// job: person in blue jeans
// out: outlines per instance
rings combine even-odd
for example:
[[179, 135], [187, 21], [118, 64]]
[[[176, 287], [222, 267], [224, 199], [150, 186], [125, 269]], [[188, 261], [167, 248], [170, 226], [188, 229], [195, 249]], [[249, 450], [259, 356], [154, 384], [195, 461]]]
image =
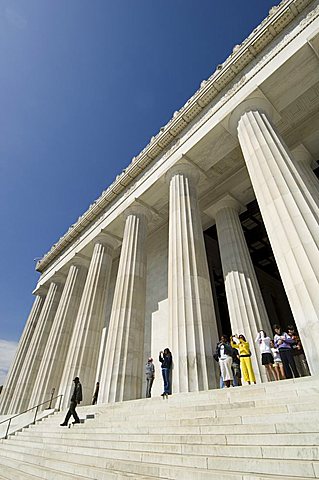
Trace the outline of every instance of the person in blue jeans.
[[164, 390], [161, 396], [164, 398], [171, 394], [170, 377], [170, 372], [172, 364], [172, 355], [169, 349], [170, 348], [165, 348], [164, 351], [159, 352], [159, 360], [161, 364], [161, 367], [164, 385]]
[[274, 340], [274, 346], [278, 349], [279, 353], [283, 366], [285, 375], [287, 379], [292, 377], [299, 378], [299, 373], [296, 367], [293, 355], [293, 351], [292, 346], [295, 343], [292, 337], [285, 332], [282, 332], [281, 326], [277, 325], [273, 325], [273, 329], [275, 333]]

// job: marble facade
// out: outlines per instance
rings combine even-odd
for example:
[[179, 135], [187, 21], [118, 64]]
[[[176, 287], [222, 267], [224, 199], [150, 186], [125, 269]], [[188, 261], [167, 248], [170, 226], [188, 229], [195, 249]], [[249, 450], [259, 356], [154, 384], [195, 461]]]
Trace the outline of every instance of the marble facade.
[[157, 361], [158, 352], [167, 346], [172, 350], [174, 362], [172, 377], [173, 392], [198, 391], [217, 387], [217, 367], [212, 358], [218, 337], [225, 326], [208, 260], [213, 254], [204, 240], [205, 232], [216, 226], [221, 266], [231, 331], [245, 334], [251, 344], [257, 381], [267, 381], [253, 339], [261, 327], [270, 333], [275, 313], [271, 308], [269, 290], [262, 288], [241, 221], [248, 204], [256, 201], [278, 271], [278, 277], [287, 298], [292, 317], [299, 331], [312, 375], [319, 375], [319, 346], [312, 334], [319, 328], [319, 184], [317, 175], [319, 154], [319, 2], [311, 0], [283, 0], [269, 15], [211, 76], [138, 156], [130, 164], [37, 264], [41, 276], [34, 291], [35, 299], [12, 366], [0, 398], [0, 414], [18, 412], [48, 399], [53, 388], [64, 396], [63, 405], [68, 403], [73, 377], [79, 376], [83, 384], [84, 403], [90, 403], [96, 380], [101, 384], [99, 403], [141, 398], [144, 394], [144, 363], [149, 355], [154, 356], [157, 373], [153, 394], [161, 393], [160, 367]]

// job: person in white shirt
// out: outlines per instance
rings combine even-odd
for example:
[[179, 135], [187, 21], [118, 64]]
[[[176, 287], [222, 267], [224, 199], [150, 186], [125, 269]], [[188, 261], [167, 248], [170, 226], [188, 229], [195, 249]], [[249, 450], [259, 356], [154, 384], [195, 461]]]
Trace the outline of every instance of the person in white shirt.
[[259, 346], [260, 351], [262, 359], [262, 365], [265, 365], [266, 370], [267, 381], [280, 380], [279, 374], [276, 368], [274, 368], [274, 359], [270, 345], [271, 341], [270, 337], [266, 335], [265, 331], [260, 330], [255, 340], [255, 341]]
[[224, 335], [222, 335], [220, 341], [217, 345], [216, 349], [216, 353], [214, 355], [215, 360], [219, 362], [220, 370], [222, 379], [226, 387], [229, 388], [233, 381], [232, 364], [233, 361], [232, 356], [232, 348], [229, 343], [228, 338]]
[[277, 374], [280, 380], [287, 378], [285, 376], [285, 375], [282, 362], [278, 348], [275, 348], [273, 340], [271, 340], [270, 345], [271, 349], [274, 359], [274, 368], [277, 372]]

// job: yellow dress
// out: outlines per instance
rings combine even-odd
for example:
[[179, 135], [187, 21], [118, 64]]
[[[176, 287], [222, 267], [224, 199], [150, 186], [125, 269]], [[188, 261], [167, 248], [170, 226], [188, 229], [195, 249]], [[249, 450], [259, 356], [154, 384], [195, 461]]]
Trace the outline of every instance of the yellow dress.
[[251, 361], [250, 354], [249, 342], [239, 339], [239, 343], [235, 343], [232, 339], [231, 342], [231, 346], [239, 351], [240, 365], [244, 381], [252, 383], [256, 382], [255, 376]]

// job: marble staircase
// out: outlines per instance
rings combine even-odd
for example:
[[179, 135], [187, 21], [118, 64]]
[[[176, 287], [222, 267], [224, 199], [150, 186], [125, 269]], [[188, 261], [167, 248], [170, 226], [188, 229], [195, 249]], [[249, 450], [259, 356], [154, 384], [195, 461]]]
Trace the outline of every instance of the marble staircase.
[[[94, 479], [98, 480], [135, 478], [140, 480], [157, 478], [187, 480], [211, 479], [215, 480], [303, 480], [319, 477], [319, 376], [219, 390], [174, 395], [165, 400], [156, 398], [78, 408], [79, 415], [85, 422], [68, 428], [59, 426], [66, 412], [60, 412], [0, 442], [0, 480], [45, 479], [49, 480]], [[95, 416], [89, 420], [86, 416]]]

